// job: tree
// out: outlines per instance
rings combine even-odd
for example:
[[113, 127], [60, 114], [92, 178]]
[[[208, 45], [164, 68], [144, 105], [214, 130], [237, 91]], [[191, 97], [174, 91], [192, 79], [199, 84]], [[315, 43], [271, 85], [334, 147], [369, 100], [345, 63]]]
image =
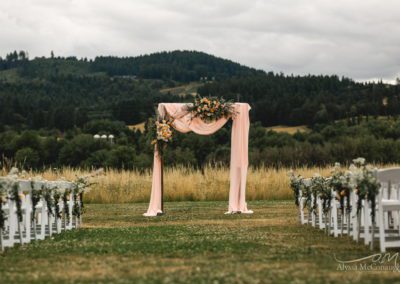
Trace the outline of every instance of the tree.
[[37, 168], [39, 164], [39, 160], [40, 160], [38, 152], [31, 148], [27, 147], [18, 150], [15, 155], [15, 160], [20, 167], [27, 169]]

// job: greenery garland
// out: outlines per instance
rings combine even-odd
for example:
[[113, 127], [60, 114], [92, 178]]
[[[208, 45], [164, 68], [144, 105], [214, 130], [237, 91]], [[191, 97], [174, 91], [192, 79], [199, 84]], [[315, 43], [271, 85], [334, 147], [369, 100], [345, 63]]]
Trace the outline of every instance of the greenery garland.
[[[361, 165], [361, 175], [356, 176], [356, 181], [357, 185], [356, 194], [358, 195], [357, 204], [357, 214], [361, 213], [362, 205], [362, 201], [365, 199], [371, 203], [371, 208], [376, 208], [376, 197], [379, 193], [380, 185], [372, 169], [364, 165]], [[371, 215], [372, 223], [375, 224], [375, 210], [371, 210]]]
[[[352, 176], [351, 172], [344, 173], [341, 169], [340, 163], [335, 163], [335, 167], [333, 169], [331, 178], [329, 182], [330, 185], [336, 193], [336, 198], [339, 202], [340, 206], [340, 210], [342, 215], [346, 214], [350, 214], [351, 210], [350, 197], [351, 188], [352, 188], [351, 182]], [[345, 204], [345, 200], [348, 202]]]
[[42, 185], [43, 196], [47, 206], [48, 214], [54, 216], [54, 211], [53, 209], [54, 205], [54, 201], [52, 191], [51, 189], [44, 185]]
[[36, 207], [38, 203], [39, 203], [42, 196], [42, 190], [35, 190], [34, 187], [34, 181], [31, 181], [31, 194], [32, 210], [32, 214], [31, 219], [32, 217], [32, 222], [36, 221]]
[[5, 193], [5, 189], [3, 184], [1, 182], [0, 185], [0, 229], [4, 230], [5, 226], [6, 214], [4, 210], [3, 209], [3, 204], [6, 200]]
[[324, 213], [324, 214], [328, 214], [331, 209], [331, 202], [333, 197], [332, 194], [332, 189], [329, 183], [329, 180], [325, 178], [321, 177], [320, 180], [319, 182], [318, 180], [319, 191], [318, 191], [320, 199], [322, 200], [322, 209]]
[[57, 189], [54, 189], [53, 192], [54, 205], [55, 213], [55, 217], [57, 218], [61, 218], [61, 212], [59, 204], [59, 201], [62, 195], [61, 194]]
[[311, 210], [315, 215], [317, 211], [317, 198], [324, 190], [325, 184], [325, 180], [322, 176], [318, 175], [314, 175], [311, 179], [310, 188], [311, 188], [311, 192], [313, 196], [313, 202]]
[[69, 220], [70, 216], [70, 214], [68, 206], [68, 199], [69, 199], [68, 197], [71, 192], [70, 190], [66, 189], [63, 194], [62, 197], [63, 206], [65, 218], [67, 220]]
[[76, 186], [73, 191], [73, 197], [74, 201], [72, 215], [78, 217], [78, 219], [81, 215], [80, 205], [77, 199], [79, 191], [79, 190], [78, 186]]
[[293, 171], [290, 171], [289, 174], [290, 182], [290, 186], [293, 192], [294, 196], [295, 205], [298, 206], [299, 206], [300, 191], [304, 188], [304, 180], [302, 176], [300, 175], [298, 175], [296, 176]]
[[305, 206], [311, 214], [313, 212], [314, 208], [313, 204], [312, 203], [312, 198], [313, 192], [311, 187], [310, 184], [306, 184], [305, 181], [303, 184], [302, 197], [305, 198]]
[[84, 207], [83, 196], [85, 189], [94, 184], [90, 182], [84, 177], [79, 177], [75, 182], [75, 186], [72, 192], [73, 194], [74, 201], [73, 210], [73, 215], [77, 217], [79, 217], [82, 215]]
[[12, 186], [11, 195], [10, 199], [15, 202], [16, 206], [16, 210], [18, 221], [18, 222], [22, 222], [23, 221], [22, 204], [21, 198], [19, 194], [19, 186], [18, 182], [14, 182]]

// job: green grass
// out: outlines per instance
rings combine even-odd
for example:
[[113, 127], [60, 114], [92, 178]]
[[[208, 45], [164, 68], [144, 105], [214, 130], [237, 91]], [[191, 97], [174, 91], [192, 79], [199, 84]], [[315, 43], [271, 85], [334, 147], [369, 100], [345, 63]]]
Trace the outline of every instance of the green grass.
[[198, 88], [204, 85], [204, 83], [198, 82], [193, 82], [179, 86], [171, 88], [166, 88], [160, 89], [160, 92], [164, 94], [170, 93], [173, 95], [184, 97], [189, 94], [189, 95], [193, 95], [197, 94], [197, 92]]
[[334, 258], [334, 253], [338, 258], [347, 259], [366, 256], [371, 253], [364, 245], [357, 244], [346, 237], [340, 238], [328, 237], [321, 231], [309, 226], [302, 226], [298, 224], [295, 206], [291, 202], [279, 201], [259, 201], [250, 203], [249, 207], [256, 212], [252, 215], [224, 215], [228, 202], [183, 202], [169, 203], [165, 204], [167, 215], [155, 218], [146, 218], [141, 216], [148, 204], [98, 205], [87, 205], [84, 228], [58, 235], [53, 238], [10, 249], [0, 256], [0, 283], [69, 283], [73, 282], [86, 283], [161, 283], [286, 283], [290, 282], [305, 283], [348, 283], [352, 282], [375, 283], [399, 280], [399, 272], [349, 272], [337, 271], [337, 264]]

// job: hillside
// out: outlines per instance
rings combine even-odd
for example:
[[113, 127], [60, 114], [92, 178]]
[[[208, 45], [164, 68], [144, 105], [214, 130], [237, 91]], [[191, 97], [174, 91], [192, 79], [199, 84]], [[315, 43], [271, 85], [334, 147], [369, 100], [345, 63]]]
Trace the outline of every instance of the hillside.
[[157, 103], [186, 101], [194, 94], [223, 96], [227, 99], [245, 101], [252, 106], [251, 117], [252, 121], [259, 121], [264, 126], [285, 125], [290, 126], [324, 124], [343, 119], [354, 119], [358, 117], [396, 116], [400, 114], [400, 85], [393, 86], [380, 83], [359, 83], [347, 78], [320, 75], [290, 76], [257, 70], [220, 58], [200, 52], [192, 51], [174, 51], [157, 53], [135, 57], [111, 57], [99, 56], [92, 60], [73, 57], [61, 58], [53, 55], [49, 58], [42, 57], [29, 60], [26, 52], [12, 52], [0, 61], [0, 128], [6, 126], [38, 129], [43, 128], [55, 128], [63, 131], [76, 127], [82, 127], [88, 122], [94, 119], [105, 119], [121, 121], [129, 125], [141, 123], [151, 116]]
[[233, 77], [249, 76], [257, 74], [262, 74], [265, 72], [244, 66], [229, 60], [216, 57], [202, 52], [192, 51], [177, 51], [156, 53], [134, 57], [99, 56], [89, 60], [85, 58], [79, 59], [75, 57], [56, 57], [52, 54], [51, 58], [39, 57], [29, 60], [26, 52], [19, 52], [14, 51], [6, 56], [4, 60], [0, 58], [0, 79], [4, 80], [9, 79], [9, 70], [17, 70], [19, 76], [26, 79], [43, 78], [49, 78], [61, 76], [94, 76], [99, 75], [120, 76], [133, 79], [157, 79], [184, 82], [198, 81], [202, 78], [206, 78], [216, 80], [221, 80]]
[[381, 82], [375, 83], [360, 83], [347, 78], [340, 78], [336, 76], [317, 75], [299, 76], [269, 73], [265, 75], [258, 75], [247, 77], [230, 79], [205, 85], [199, 88], [199, 94], [204, 95], [212, 94], [216, 96], [223, 96], [228, 99], [236, 100], [239, 96], [241, 101], [248, 102], [252, 106], [251, 117], [253, 121], [260, 121], [264, 126], [285, 125], [291, 126], [323, 124], [330, 123], [340, 119], [352, 119], [365, 117], [392, 116], [398, 116], [400, 112], [400, 85], [388, 85]]
[[[360, 83], [347, 78], [322, 75], [294, 76], [260, 71], [203, 53], [176, 51], [132, 58], [97, 57], [93, 60], [57, 57], [28, 59], [25, 53], [13, 53], [0, 60], [0, 163], [11, 165], [15, 162], [26, 168], [56, 167], [60, 166], [130, 168], [144, 170], [152, 166], [153, 149], [150, 142], [152, 138], [144, 124], [154, 114], [158, 102], [190, 102], [193, 94], [221, 96], [229, 100], [238, 100], [251, 104], [251, 119], [249, 157], [252, 166], [326, 165], [337, 161], [346, 163], [351, 158], [362, 156], [373, 162], [391, 163], [400, 161], [400, 151], [391, 151], [400, 148], [400, 85], [388, 85], [381, 83]], [[165, 165], [193, 165], [197, 167], [216, 163], [229, 164], [230, 135], [229, 124], [211, 137], [176, 133], [166, 152]], [[114, 141], [93, 139], [95, 134], [114, 134]]]

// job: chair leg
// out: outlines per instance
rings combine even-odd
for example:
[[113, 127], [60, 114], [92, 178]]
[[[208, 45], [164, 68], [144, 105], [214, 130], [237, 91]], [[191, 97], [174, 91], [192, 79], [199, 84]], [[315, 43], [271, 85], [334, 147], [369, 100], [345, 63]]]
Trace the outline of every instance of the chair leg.
[[4, 229], [0, 228], [0, 250], [3, 251], [4, 251], [3, 236], [3, 230]]
[[[378, 213], [378, 219], [379, 223], [378, 224], [379, 228], [379, 232], [380, 248], [381, 253], [383, 253], [386, 251], [385, 244], [385, 228], [384, 219], [384, 215], [382, 211], [382, 206], [381, 204]], [[371, 242], [372, 244], [373, 240], [373, 238]]]
[[365, 200], [364, 205], [363, 220], [364, 218], [364, 244], [367, 245], [368, 245], [371, 240], [370, 231], [369, 233], [370, 227], [370, 215], [369, 204], [367, 200]]

